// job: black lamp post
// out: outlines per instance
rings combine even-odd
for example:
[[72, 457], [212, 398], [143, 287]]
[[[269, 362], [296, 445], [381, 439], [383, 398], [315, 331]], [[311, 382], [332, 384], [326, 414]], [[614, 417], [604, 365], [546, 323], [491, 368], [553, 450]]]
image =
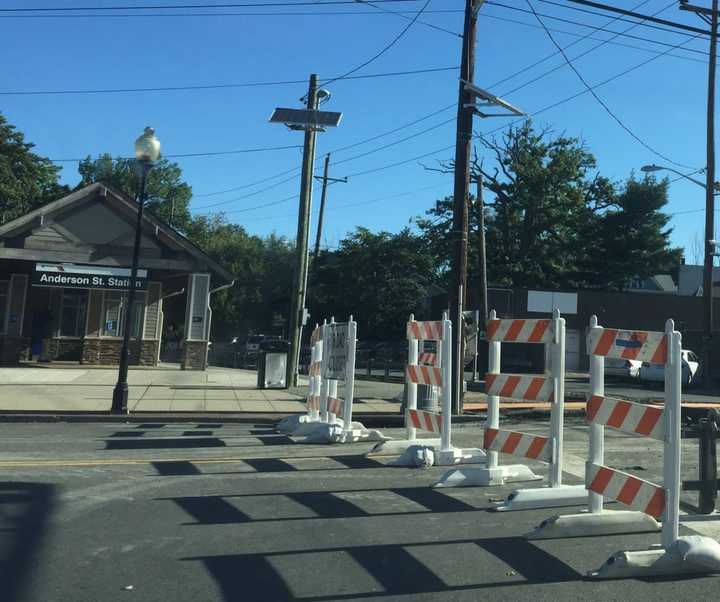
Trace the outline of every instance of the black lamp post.
[[127, 381], [129, 354], [129, 344], [131, 333], [133, 313], [142, 229], [142, 223], [144, 204], [146, 196], [146, 188], [147, 176], [160, 155], [160, 142], [154, 135], [154, 128], [146, 127], [143, 134], [135, 141], [135, 152], [140, 180], [140, 188], [138, 198], [138, 213], [135, 236], [130, 282], [125, 316], [124, 331], [117, 384], [114, 389], [111, 409], [112, 413], [119, 413], [126, 414], [128, 410], [128, 385]]

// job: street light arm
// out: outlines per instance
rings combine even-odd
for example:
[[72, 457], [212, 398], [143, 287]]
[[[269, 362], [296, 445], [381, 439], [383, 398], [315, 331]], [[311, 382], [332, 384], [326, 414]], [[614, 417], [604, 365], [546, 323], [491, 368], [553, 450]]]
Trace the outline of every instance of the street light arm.
[[[696, 184], [704, 189], [706, 188], [706, 184], [703, 182], [687, 175], [676, 169], [671, 167], [663, 166], [651, 165], [655, 169], [650, 170], [649, 168], [646, 172], [658, 171], [662, 170], [669, 171], [678, 175]], [[720, 191], [720, 183], [716, 182], [714, 184], [714, 188], [716, 191]]]

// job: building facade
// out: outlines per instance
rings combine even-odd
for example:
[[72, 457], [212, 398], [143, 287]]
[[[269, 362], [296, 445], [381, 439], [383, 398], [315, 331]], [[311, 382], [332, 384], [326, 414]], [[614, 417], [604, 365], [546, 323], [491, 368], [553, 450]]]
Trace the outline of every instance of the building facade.
[[138, 210], [136, 201], [104, 184], [95, 183], [0, 226], [0, 363], [11, 364], [26, 361], [68, 361], [91, 365], [111, 365], [119, 363], [125, 324], [131, 321], [130, 364], [152, 366], [158, 364], [163, 328], [163, 298], [184, 290], [186, 305], [182, 363], [184, 369], [206, 368], [211, 313], [209, 302], [212, 288], [232, 282], [230, 274], [178, 232], [146, 212], [143, 216], [138, 278], [133, 308], [128, 308], [128, 291]]

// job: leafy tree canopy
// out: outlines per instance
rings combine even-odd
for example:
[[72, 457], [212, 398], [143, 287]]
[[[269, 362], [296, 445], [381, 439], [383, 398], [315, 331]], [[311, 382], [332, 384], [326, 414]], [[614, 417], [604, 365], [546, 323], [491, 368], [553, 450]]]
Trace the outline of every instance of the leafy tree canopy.
[[346, 320], [352, 313], [358, 322], [363, 324], [362, 339], [383, 338], [400, 338], [404, 336], [404, 325], [411, 311], [421, 315], [431, 287], [436, 279], [436, 267], [435, 258], [427, 253], [424, 240], [406, 228], [397, 234], [386, 232], [371, 233], [367, 228], [358, 227], [354, 232], [341, 241], [338, 250], [322, 252], [313, 268], [314, 274], [309, 292], [309, 305], [313, 319], [333, 315], [339, 320]]
[[[176, 164], [160, 158], [148, 175], [146, 207], [161, 219], [183, 232], [187, 232], [191, 221], [189, 206], [192, 195], [192, 189], [182, 178], [182, 169]], [[81, 188], [95, 182], [104, 182], [124, 192], [134, 198], [138, 192], [139, 180], [135, 160], [127, 158], [113, 158], [108, 154], [104, 154], [93, 160], [90, 155], [80, 162], [78, 170], [82, 179], [77, 187]]]
[[5, 222], [25, 214], [34, 209], [59, 198], [68, 192], [68, 188], [59, 184], [60, 167], [54, 165], [51, 161], [32, 152], [34, 145], [25, 141], [24, 135], [20, 132], [0, 113], [0, 221]]
[[[669, 247], [669, 217], [661, 211], [667, 202], [667, 182], [648, 178], [638, 182], [632, 177], [623, 184], [615, 183], [597, 173], [595, 158], [578, 139], [555, 135], [548, 130], [537, 131], [529, 120], [521, 126], [508, 129], [501, 139], [482, 140], [492, 167], [476, 160], [473, 165], [474, 177], [483, 176], [488, 276], [492, 283], [522, 287], [561, 288], [584, 287], [622, 288], [634, 278], [666, 272], [679, 263], [680, 250]], [[449, 233], [451, 226], [452, 199], [445, 197], [416, 222], [429, 246], [447, 269], [450, 260]], [[469, 214], [475, 232], [470, 241], [470, 257], [477, 257], [478, 241], [479, 206], [474, 203]]]

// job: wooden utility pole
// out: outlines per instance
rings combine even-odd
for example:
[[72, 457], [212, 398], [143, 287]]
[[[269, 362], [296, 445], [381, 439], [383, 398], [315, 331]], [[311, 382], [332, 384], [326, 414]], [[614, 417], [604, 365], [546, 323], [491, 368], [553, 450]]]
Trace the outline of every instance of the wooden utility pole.
[[477, 189], [476, 206], [478, 213], [478, 264], [479, 308], [480, 320], [477, 329], [485, 332], [488, 312], [487, 279], [486, 245], [485, 238], [483, 179], [482, 173], [478, 173], [476, 179]]
[[[315, 155], [316, 126], [308, 125], [305, 129], [297, 234], [296, 241], [296, 266], [294, 272], [293, 287], [291, 299], [289, 336], [290, 340], [290, 350], [286, 370], [286, 386], [296, 386], [303, 321], [304, 323], [308, 265], [308, 249], [314, 163]], [[317, 75], [313, 73], [310, 77], [307, 99], [307, 110], [316, 111], [318, 106], [317, 91]]]
[[715, 250], [714, 235], [714, 199], [716, 191], [715, 180], [715, 143], [714, 134], [715, 92], [717, 45], [718, 11], [718, 0], [712, 0], [712, 9], [691, 5], [685, 1], [681, 0], [680, 8], [695, 13], [711, 26], [710, 37], [707, 100], [706, 148], [705, 221], [705, 232], [703, 284], [703, 379], [705, 386], [711, 385], [712, 359], [713, 313], [713, 267]]
[[317, 260], [319, 253], [323, 224], [323, 220], [326, 201], [328, 182], [347, 182], [347, 178], [330, 178], [328, 175], [329, 170], [330, 154], [328, 153], [325, 158], [323, 177], [315, 176], [315, 178], [322, 181], [322, 188], [320, 205], [316, 238], [313, 256], [313, 260]]
[[454, 170], [453, 224], [451, 233], [453, 249], [453, 259], [449, 297], [450, 317], [453, 326], [452, 363], [453, 368], [452, 391], [452, 412], [459, 415], [462, 411], [464, 360], [462, 353], [463, 328], [462, 319], [462, 291], [467, 291], [467, 242], [468, 220], [469, 168], [473, 115], [473, 97], [465, 88], [466, 82], [473, 82], [476, 35], [476, 21], [475, 1], [466, 0], [461, 63], [457, 115], [456, 143]]

